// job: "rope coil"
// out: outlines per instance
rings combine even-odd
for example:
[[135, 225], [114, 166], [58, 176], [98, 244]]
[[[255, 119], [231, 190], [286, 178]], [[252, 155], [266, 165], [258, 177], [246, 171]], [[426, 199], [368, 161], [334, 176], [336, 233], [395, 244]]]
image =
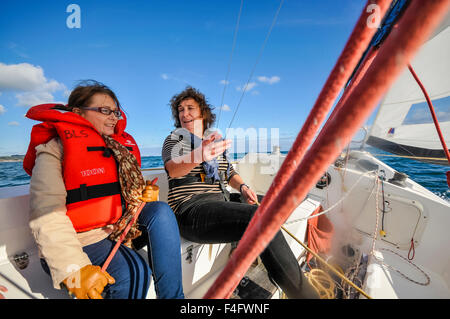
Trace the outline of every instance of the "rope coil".
[[320, 299], [335, 299], [335, 285], [333, 280], [330, 275], [320, 269], [316, 268], [309, 272], [305, 273], [305, 275], [310, 283], [314, 288], [320, 297]]
[[394, 251], [386, 248], [382, 248], [381, 250], [387, 251], [393, 253], [407, 262], [416, 269], [423, 274], [426, 279], [426, 281], [424, 282], [420, 282], [409, 277], [394, 267], [388, 264], [384, 263], [383, 259], [380, 258], [374, 255], [375, 260], [380, 264], [394, 271], [404, 278], [405, 279], [418, 285], [425, 286], [429, 285], [431, 283], [431, 279], [429, 275], [425, 273], [422, 269], [406, 258]]

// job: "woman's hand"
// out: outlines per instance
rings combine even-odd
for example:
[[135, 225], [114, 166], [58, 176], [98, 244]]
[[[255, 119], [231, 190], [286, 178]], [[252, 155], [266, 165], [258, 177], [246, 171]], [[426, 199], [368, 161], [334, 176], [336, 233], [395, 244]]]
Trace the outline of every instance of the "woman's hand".
[[215, 158], [225, 152], [225, 150], [231, 146], [231, 140], [219, 140], [223, 137], [219, 133], [213, 132], [205, 138], [202, 142], [201, 150], [202, 156], [202, 161], [209, 161]]
[[258, 203], [258, 199], [256, 193], [251, 189], [245, 185], [243, 185], [241, 189], [242, 189], [242, 194], [245, 199], [247, 202], [247, 203], [252, 205]]
[[172, 159], [168, 161], [165, 165], [165, 167], [170, 177], [175, 178], [184, 176], [190, 172], [194, 168], [201, 163], [205, 161], [209, 161], [217, 157], [223, 153], [231, 144], [231, 140], [223, 140], [216, 142], [215, 141], [219, 140], [223, 137], [216, 132], [209, 135], [203, 140], [201, 145], [188, 154], [183, 155]]
[[107, 284], [114, 284], [115, 282], [114, 278], [110, 276], [107, 272], [103, 272], [99, 266], [89, 265], [82, 267], [79, 271], [65, 279], [63, 282], [67, 288], [70, 293], [74, 295], [78, 299], [103, 299], [101, 295], [104, 289]]

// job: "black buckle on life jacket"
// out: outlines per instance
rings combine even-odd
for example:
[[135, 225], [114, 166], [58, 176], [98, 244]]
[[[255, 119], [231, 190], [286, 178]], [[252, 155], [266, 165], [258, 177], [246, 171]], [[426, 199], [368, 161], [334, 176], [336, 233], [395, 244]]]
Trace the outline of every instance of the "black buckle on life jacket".
[[93, 151], [102, 151], [103, 153], [102, 155], [105, 157], [109, 158], [113, 154], [111, 149], [103, 146], [98, 146], [92, 147], [88, 146], [87, 149], [88, 152]]
[[80, 191], [80, 201], [84, 201], [88, 199], [87, 189], [87, 185], [85, 184], [81, 184], [79, 189]]
[[109, 148], [105, 148], [105, 150], [104, 150], [102, 155], [105, 157], [109, 158], [112, 154], [113, 154], [111, 149]]
[[[109, 158], [112, 154], [113, 156], [113, 151], [109, 148], [102, 146], [97, 146], [91, 147], [93, 146], [88, 146], [87, 149], [88, 153], [90, 151], [102, 151], [103, 153], [102, 155], [105, 157]], [[127, 146], [126, 147], [130, 152], [133, 151], [133, 147]]]

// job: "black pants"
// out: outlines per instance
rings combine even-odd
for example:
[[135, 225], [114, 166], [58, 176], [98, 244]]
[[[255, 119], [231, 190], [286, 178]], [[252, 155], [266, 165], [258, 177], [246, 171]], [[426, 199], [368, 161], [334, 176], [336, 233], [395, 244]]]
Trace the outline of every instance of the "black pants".
[[[240, 240], [257, 208], [256, 206], [237, 202], [226, 202], [222, 194], [202, 194], [195, 196], [187, 202], [182, 204], [176, 215], [181, 235], [188, 240], [195, 242], [209, 244], [234, 242]], [[309, 283], [303, 274], [295, 257], [280, 230], [260, 256], [262, 261], [270, 276], [285, 293], [290, 298], [318, 298], [317, 293]]]

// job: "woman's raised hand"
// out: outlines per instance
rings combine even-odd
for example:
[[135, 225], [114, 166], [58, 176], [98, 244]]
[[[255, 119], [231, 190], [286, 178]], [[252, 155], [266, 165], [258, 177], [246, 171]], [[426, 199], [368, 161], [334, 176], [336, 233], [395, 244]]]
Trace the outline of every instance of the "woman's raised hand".
[[213, 132], [205, 138], [202, 142], [201, 150], [202, 154], [202, 161], [209, 161], [225, 152], [225, 150], [231, 146], [231, 140], [222, 140], [222, 136], [217, 132]]

